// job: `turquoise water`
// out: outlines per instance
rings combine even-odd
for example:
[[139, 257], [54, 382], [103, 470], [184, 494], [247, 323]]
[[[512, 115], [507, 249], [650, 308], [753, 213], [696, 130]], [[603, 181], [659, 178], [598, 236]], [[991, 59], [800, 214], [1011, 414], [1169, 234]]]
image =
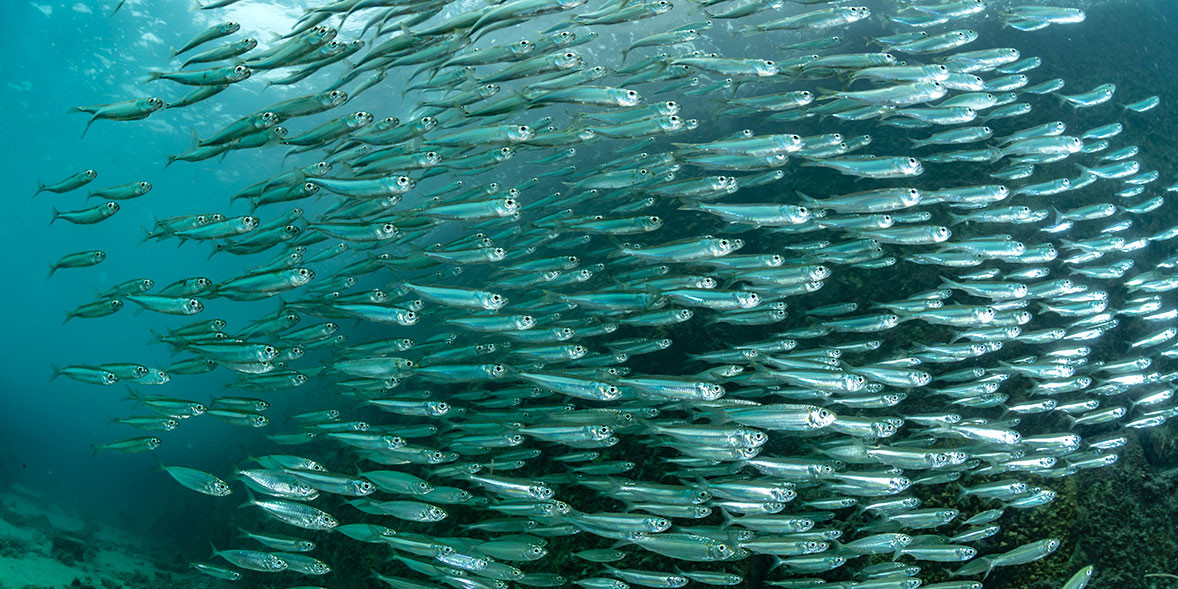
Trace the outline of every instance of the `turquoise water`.
[[[237, 510], [246, 493], [238, 481], [228, 499], [195, 494], [154, 469], [151, 455], [92, 455], [91, 445], [142, 434], [109, 420], [145, 412], [126, 399], [125, 382], [102, 388], [61, 378], [46, 383], [54, 366], [128, 361], [163, 369], [178, 359], [151, 336], [190, 321], [127, 307], [113, 316], [60, 323], [64, 312], [129, 278], [152, 278], [158, 287], [196, 275], [222, 283], [276, 254], [210, 256], [211, 243], [139, 242], [155, 219], [200, 212], [246, 215], [249, 205], [228, 198], [243, 186], [317, 160], [319, 153], [286, 158], [283, 146], [241, 151], [207, 161], [163, 166], [166, 159], [234, 120], [277, 101], [322, 90], [347, 67], [338, 63], [289, 88], [262, 88], [278, 74], [256, 75], [210, 100], [134, 122], [99, 121], [80, 139], [86, 116], [68, 108], [151, 95], [174, 101], [189, 89], [163, 80], [142, 85], [149, 69], [173, 70], [168, 53], [212, 24], [231, 19], [264, 46], [293, 25], [305, 6], [247, 0], [217, 11], [195, 11], [186, 3], [132, 0], [109, 18], [113, 3], [4, 3], [0, 12], [5, 28], [4, 161], [10, 162], [7, 210], [0, 223], [0, 249], [7, 257], [4, 423], [0, 436], [0, 485], [35, 489], [45, 501], [132, 533], [161, 548], [155, 566], [180, 568], [206, 559], [210, 540], [219, 548], [261, 548], [235, 537], [238, 526], [292, 534], [302, 531], [264, 519], [257, 509]], [[1170, 2], [1060, 2], [1086, 10], [1086, 21], [1027, 33], [1001, 27], [1002, 3], [929, 31], [972, 28], [981, 38], [961, 50], [1011, 46], [1044, 62], [1027, 73], [1033, 84], [1057, 77], [1066, 80], [1065, 95], [1113, 82], [1118, 89], [1111, 103], [1077, 111], [1049, 96], [1024, 96], [1034, 109], [1023, 117], [991, 121], [996, 136], [1061, 119], [1071, 135], [1116, 120], [1126, 125], [1112, 146], [1139, 145], [1141, 170], [1161, 171], [1140, 197], [1116, 198], [1113, 179], [1062, 197], [1020, 197], [1001, 204], [1071, 207], [1109, 201], [1121, 205], [1167, 194], [1175, 175], [1171, 151], [1175, 8]], [[1096, 565], [1093, 586], [1149, 587], [1142, 574], [1175, 572], [1171, 514], [1173, 445], [1170, 425], [1129, 431], [1118, 423], [1074, 429], [1085, 438], [1128, 431], [1118, 464], [1057, 479], [1022, 473], [1011, 475], [1060, 494], [1050, 505], [1004, 515], [1001, 534], [974, 545], [986, 556], [1051, 536], [1062, 540], [1054, 554], [1031, 564], [995, 569], [987, 587], [1056, 587], [1083, 565]], [[423, 420], [389, 416], [337, 394], [336, 377], [316, 377], [300, 388], [262, 393], [220, 389], [238, 376], [221, 368], [203, 376], [175, 376], [166, 386], [136, 390], [204, 402], [223, 394], [263, 397], [272, 404], [266, 428], [236, 427], [202, 415], [163, 435], [158, 455], [165, 463], [208, 471], [228, 481], [248, 454], [299, 453], [348, 475], [375, 468], [337, 444], [277, 447], [265, 435], [293, 431], [287, 415], [335, 407], [348, 418], [401, 427]], [[687, 354], [721, 350], [814, 323], [801, 310], [834, 303], [892, 300], [940, 286], [939, 276], [971, 271], [900, 263], [875, 271], [832, 262], [833, 277], [817, 293], [787, 298], [789, 319], [768, 328], [710, 325], [717, 312], [698, 308], [692, 322], [656, 329], [631, 328], [582, 342], [596, 353], [620, 337], [670, 337], [672, 349], [625, 362], [636, 374], [692, 375], [707, 365], [687, 365]], [[911, 149], [909, 140], [941, 129], [895, 129], [875, 119], [850, 122], [817, 117], [786, 123], [765, 116], [716, 117], [716, 94], [691, 97], [660, 82], [629, 84], [650, 102], [675, 99], [698, 129], [658, 140], [650, 153], [675, 151], [672, 142], [700, 144], [749, 128], [755, 133], [872, 135], [866, 154], [926, 156], [955, 147]], [[816, 240], [820, 234], [782, 235], [763, 228], [733, 228], [712, 215], [676, 210], [680, 203], [667, 198], [648, 211], [665, 219], [658, 232], [612, 239], [596, 236], [589, 247], [535, 254], [575, 253], [588, 262], [607, 264], [591, 283], [560, 292], [610, 288], [621, 267], [605, 252], [624, 240], [653, 244], [711, 234], [742, 238], [745, 253], [799, 254], [785, 246]], [[922, 176], [901, 180], [855, 179], [790, 159], [783, 181], [738, 192], [719, 202], [799, 203], [793, 189], [820, 198], [882, 187], [940, 187], [991, 183], [998, 164], [926, 164]], [[803, 54], [772, 47], [828, 34], [844, 35], [846, 44], [817, 54], [868, 51], [865, 39], [910, 30], [878, 17], [897, 11], [890, 3], [867, 1], [877, 16], [823, 33], [774, 32], [749, 38], [733, 37], [721, 22], [692, 43], [661, 49], [677, 55], [693, 50], [785, 61]], [[238, 586], [362, 586], [370, 570], [428, 582], [388, 556], [387, 548], [316, 531], [317, 557], [333, 566], [332, 574], [316, 578], [248, 572]], [[669, 13], [633, 23], [591, 26], [600, 37], [576, 48], [587, 64], [619, 68], [618, 52], [634, 39], [706, 18], [683, 1]], [[390, 68], [387, 80], [331, 114], [283, 122], [294, 135], [338, 114], [359, 110], [410, 121], [423, 94], [398, 91], [415, 66]], [[347, 523], [370, 522], [439, 538], [461, 537], [464, 524], [503, 516], [484, 507], [455, 507], [445, 522], [429, 525], [364, 515], [328, 492], [315, 504]], [[52, 211], [86, 207], [85, 190], [143, 180], [152, 182], [153, 190], [99, 225], [48, 224]], [[673, 484], [672, 449], [655, 447], [664, 439], [633, 429], [603, 455], [638, 463], [628, 478]], [[1173, 369], [1164, 346], [1129, 352], [1127, 344], [1164, 327], [1125, 316], [1117, 328], [1090, 342], [1092, 362], [1151, 356], [1160, 375]], [[615, 542], [585, 533], [549, 538], [548, 557], [519, 568], [577, 579], [600, 576], [602, 567], [568, 556], [574, 550], [611, 547]], [[427, 305], [417, 326], [401, 328], [305, 313], [299, 327], [336, 320], [349, 345], [384, 337], [410, 337], [420, 342], [443, 330], [441, 306]], [[849, 359], [852, 367], [907, 352], [913, 344], [946, 343], [953, 331], [908, 322], [881, 335], [882, 352]], [[492, 289], [499, 277], [483, 266], [443, 278], [383, 271], [362, 276], [353, 293], [406, 279]], [[523, 166], [553, 151], [520, 149], [513, 159], [463, 181], [514, 186], [541, 172], [566, 165]], [[278, 308], [277, 296], [252, 303], [202, 297], [206, 310], [196, 318], [224, 318], [231, 332]], [[1082, 221], [1075, 233], [1049, 236], [1028, 225], [953, 225], [955, 237], [1008, 233], [1028, 243], [1092, 237], [1101, 221]], [[427, 388], [469, 412], [456, 423], [496, 409], [456, 395], [476, 389], [492, 392], [525, 382], [433, 386], [407, 376], [400, 391]], [[625, 510], [593, 489], [557, 480], [557, 498], [584, 512]], [[791, 577], [765, 555], [715, 567], [746, 576], [746, 587]], [[742, 85], [738, 97], [801, 89], [843, 89], [838, 79], [794, 80], [782, 77]], [[39, 182], [55, 181], [85, 167], [99, 170], [99, 178], [82, 190], [27, 199]], [[943, 400], [918, 389], [894, 409], [847, 412], [861, 416], [910, 415], [947, 409]], [[547, 15], [486, 35], [479, 47], [530, 37], [563, 21], [561, 15]], [[540, 448], [544, 456], [508, 476], [535, 478], [567, 472], [550, 458], [568, 448], [531, 439], [522, 448]], [[1124, 235], [1130, 242], [1175, 226], [1170, 204], [1138, 216]], [[772, 433], [766, 455], [809, 457], [822, 439]], [[71, 252], [102, 248], [108, 259], [94, 268], [63, 269], [46, 282], [46, 265]], [[958, 506], [965, 517], [988, 507], [980, 502], [955, 503], [956, 489], [949, 483], [919, 488], [926, 506]], [[602, 140], [578, 146], [574, 162], [582, 171], [609, 160], [628, 142]], [[1109, 256], [1137, 261], [1126, 280], [1173, 255], [1172, 241], [1156, 241], [1144, 249]], [[997, 362], [1047, 350], [1014, 345], [982, 360], [928, 367], [933, 374], [973, 365], [1000, 371]], [[577, 112], [603, 109], [561, 105], [515, 114], [506, 120], [527, 125], [547, 115], [563, 127]], [[1068, 431], [1062, 415], [1028, 415], [1016, 428], [1023, 436]], [[449, 172], [428, 179], [413, 171], [419, 187], [405, 196], [398, 212], [422, 204], [418, 197], [458, 177]], [[474, 223], [446, 222], [414, 245], [423, 246], [475, 232]], [[672, 571], [668, 561], [631, 545], [626, 567]], [[844, 509], [827, 525], [850, 539], [867, 520]], [[1079, 174], [1071, 158], [1039, 168], [1034, 181]], [[1084, 280], [1122, 306], [1129, 297], [1119, 280]], [[773, 12], [744, 17], [738, 27], [815, 8], [790, 3]], [[849, 579], [872, 560], [860, 558], [821, 576], [832, 582]], [[566, 187], [548, 178], [519, 196], [525, 204]], [[307, 371], [331, 362], [331, 353], [315, 350], [290, 366]], [[351, 16], [338, 39], [355, 39], [374, 9]], [[314, 268], [320, 283], [358, 258], [345, 256]], [[801, 340], [800, 350], [866, 339], [845, 335]], [[1162, 105], [1142, 113], [1127, 112], [1120, 105], [1157, 94]], [[297, 203], [311, 220], [336, 201], [332, 197]], [[1036, 330], [1068, 323], [1031, 305]], [[925, 585], [944, 580], [942, 563], [921, 561]], [[599, 200], [573, 206], [576, 215], [612, 214]], [[930, 246], [884, 245], [887, 256], [934, 251]], [[525, 403], [612, 406], [558, 396]], [[428, 476], [429, 480], [496, 497], [464, 481]], [[962, 410], [966, 416], [999, 419], [1000, 408]], [[263, 224], [296, 204], [260, 208]], [[684, 166], [676, 178], [728, 173]], [[463, 331], [459, 344], [503, 340]], [[419, 255], [403, 245], [372, 250], [400, 256]], [[1001, 390], [1023, 401], [1029, 380]], [[893, 441], [918, 438], [921, 427], [909, 424]], [[510, 302], [527, 301], [537, 290], [511, 290]], [[500, 354], [493, 361], [524, 368], [529, 362]], [[669, 420], [692, 414], [663, 402]], [[947, 223], [946, 208], [928, 207], [936, 223]], [[610, 76], [593, 84], [622, 86], [623, 76]], [[827, 495], [804, 487], [798, 492], [808, 501]], [[446, 15], [475, 8], [469, 3], [448, 5]], [[931, 64], [949, 53], [908, 57]], [[1051, 278], [1069, 276], [1065, 266], [1055, 261]], [[442, 448], [452, 441], [438, 436], [423, 445]], [[748, 384], [725, 384], [730, 399]], [[635, 49], [628, 64], [657, 50]], [[462, 461], [489, 461], [489, 455], [469, 454]], [[522, 223], [564, 207], [524, 215]], [[784, 514], [812, 510], [788, 503]], [[403, 356], [420, 362], [424, 354], [409, 350]], [[281, 295], [287, 301], [303, 298], [297, 290]], [[704, 72], [701, 85], [723, 78]], [[813, 402], [755, 397], [760, 402]], [[638, 190], [613, 202], [638, 200]], [[1014, 268], [992, 260], [982, 267]], [[511, 237], [496, 240], [511, 252]], [[191, 587], [207, 582], [193, 573]]]

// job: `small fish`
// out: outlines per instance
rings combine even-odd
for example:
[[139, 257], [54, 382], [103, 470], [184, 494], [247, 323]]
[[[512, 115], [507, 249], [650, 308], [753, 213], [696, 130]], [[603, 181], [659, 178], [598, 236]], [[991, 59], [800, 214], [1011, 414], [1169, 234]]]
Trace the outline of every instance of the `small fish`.
[[52, 278], [58, 269], [63, 268], [75, 268], [93, 266], [103, 262], [106, 258], [106, 253], [100, 250], [94, 250], [74, 253], [64, 256], [55, 263], [50, 263], [50, 268], [48, 278]]
[[97, 171], [90, 169], [85, 169], [70, 176], [62, 180], [48, 185], [38, 182], [38, 190], [34, 193], [34, 197], [43, 192], [47, 191], [60, 194], [74, 190], [83, 186], [94, 180], [98, 175]]
[[185, 487], [204, 494], [219, 497], [228, 495], [232, 492], [228, 484], [216, 477], [202, 471], [185, 467], [165, 466], [160, 460], [156, 470], [165, 472], [178, 482]]
[[73, 107], [70, 112], [80, 112], [87, 113], [92, 115], [82, 133], [83, 138], [93, 123], [99, 119], [122, 121], [142, 120], [159, 109], [163, 108], [164, 104], [162, 100], [156, 97], [133, 99], [107, 104], [88, 106]]
[[83, 209], [75, 211], [59, 211], [55, 206], [53, 209], [53, 216], [50, 222], [50, 226], [59, 218], [74, 224], [93, 224], [98, 223], [110, 217], [119, 211], [120, 207], [118, 203], [111, 201], [87, 209]]
[[208, 42], [237, 32], [240, 28], [240, 24], [233, 21], [227, 21], [212, 26], [203, 31], [196, 36], [179, 49], [172, 51], [172, 57], [176, 57], [198, 46]]
[[153, 451], [161, 445], [162, 439], [155, 437], [138, 437], [106, 443], [93, 445], [93, 452], [96, 456], [100, 452], [108, 452], [124, 454], [148, 452]]

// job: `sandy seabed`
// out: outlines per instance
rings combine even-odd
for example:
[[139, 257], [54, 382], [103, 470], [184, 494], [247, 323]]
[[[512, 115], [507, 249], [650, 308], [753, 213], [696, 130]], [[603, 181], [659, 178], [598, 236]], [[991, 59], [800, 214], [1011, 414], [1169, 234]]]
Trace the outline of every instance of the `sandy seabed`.
[[198, 587], [206, 584], [185, 571], [186, 562], [173, 564], [171, 571], [161, 568], [167, 557], [144, 545], [143, 540], [128, 532], [97, 522], [48, 501], [39, 493], [21, 485], [14, 485], [0, 492], [0, 589], [42, 589], [68, 587], [97, 589], [175, 587]]

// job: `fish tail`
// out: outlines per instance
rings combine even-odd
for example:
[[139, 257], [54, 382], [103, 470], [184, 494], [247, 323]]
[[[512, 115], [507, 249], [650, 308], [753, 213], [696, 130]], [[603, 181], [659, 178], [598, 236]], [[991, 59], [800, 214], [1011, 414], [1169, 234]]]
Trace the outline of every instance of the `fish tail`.
[[1051, 208], [1055, 215], [1054, 223], [1057, 225], [1065, 221], [1064, 217], [1061, 211], [1056, 207], [1052, 204]]
[[140, 227], [144, 234], [138, 243], [141, 244], [145, 243], [154, 236], [153, 235], [152, 232], [145, 227]]
[[59, 210], [54, 206], [52, 209], [53, 215], [49, 224], [50, 225], [52, 225], [60, 216], [61, 215]]
[[161, 78], [164, 72], [156, 70], [152, 70], [148, 72], [148, 79], [143, 82], [143, 84], [146, 84]]
[[52, 374], [48, 381], [52, 381], [58, 378], [61, 374], [61, 369], [55, 364], [51, 364]]
[[64, 325], [68, 323], [74, 316], [75, 315], [68, 311], [65, 314], [65, 318], [62, 323]]
[[37, 191], [33, 195], [34, 198], [40, 194], [48, 189], [46, 185], [38, 180], [37, 183], [38, 187]]
[[835, 97], [839, 92], [835, 90], [832, 90], [827, 88], [817, 87], [815, 94], [819, 95], [814, 100], [830, 99]]
[[983, 580], [985, 580], [988, 576], [994, 569], [993, 558], [991, 557], [982, 557], [982, 559], [985, 563], [987, 567], [983, 575]]
[[959, 503], [967, 496], [968, 492], [966, 488], [960, 483], [955, 483], [958, 493], [956, 500]]
[[548, 34], [564, 28], [575, 26], [580, 23], [575, 22], [575, 16], [573, 20], [565, 21], [551, 27], [541, 32], [541, 34]]
[[136, 402], [136, 407], [141, 401], [139, 396], [128, 384], [126, 387], [129, 395], [121, 400], [132, 400]]
[[87, 123], [80, 137], [80, 138], [84, 138], [92, 124], [97, 120], [96, 116], [90, 119]]

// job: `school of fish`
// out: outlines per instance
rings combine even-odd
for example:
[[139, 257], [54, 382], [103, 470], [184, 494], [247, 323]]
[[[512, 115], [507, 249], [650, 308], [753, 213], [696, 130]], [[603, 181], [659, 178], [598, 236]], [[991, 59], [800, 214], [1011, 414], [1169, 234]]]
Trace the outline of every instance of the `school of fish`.
[[[1168, 360], [1178, 356], [1178, 255], [1170, 255], [1178, 226], [1142, 232], [1167, 193], [1122, 122], [1160, 104], [1158, 97], [1122, 97], [1102, 79], [1059, 79], [1041, 58], [987, 43], [970, 23], [998, 19], [1016, 35], [1086, 20], [1079, 8], [987, 5], [983, 0], [923, 0], [856, 6], [817, 0], [510, 0], [464, 11], [447, 0], [339, 0], [308, 9], [291, 32], [269, 43], [235, 36], [243, 25], [224, 21], [177, 48], [170, 66], [143, 72], [154, 95], [77, 108], [102, 125], [201, 109], [234, 84], [290, 85], [301, 95], [248, 114], [158, 165], [207, 160], [241, 149], [284, 149], [283, 168], [225, 197], [223, 212], [198, 210], [145, 227], [144, 243], [189, 243], [243, 260], [237, 277], [194, 276], [165, 286], [134, 276], [67, 312], [67, 321], [107, 317], [127, 306], [183, 318], [155, 339], [179, 356], [170, 367], [71, 361], [53, 376], [130, 389], [136, 413], [116, 421], [141, 433], [95, 445], [95, 452], [140, 453], [183, 442], [186, 419], [210, 419], [267, 430], [270, 444], [215, 473], [159, 462], [159, 470], [230, 511], [246, 500], [237, 544], [192, 556], [195, 569], [218, 580], [330, 585], [340, 565], [314, 556], [326, 542], [387, 552], [388, 561], [362, 574], [394, 589], [576, 586], [592, 589], [726, 585], [876, 589], [981, 587], [995, 569], [1034, 562], [1066, 547], [1050, 536], [1002, 551], [986, 550], [1012, 511], [1050, 510], [1060, 478], [1114, 465], [1131, 429], [1157, 427], [1178, 413]], [[103, 223], [153, 190], [148, 180], [97, 188], [99, 171], [86, 169], [36, 191], [99, 197], [79, 209], [54, 204], [53, 223]], [[168, 383], [214, 371], [236, 373], [233, 389], [201, 400], [168, 396]], [[362, 92], [410, 97], [410, 116], [354, 111], [347, 104]], [[243, 326], [206, 316], [205, 305], [227, 310], [236, 301], [269, 301], [273, 311]], [[295, 416], [267, 415], [270, 402], [293, 387], [312, 391], [318, 406]], [[746, 54], [695, 52], [692, 42], [709, 36], [748, 41]], [[98, 249], [64, 256], [49, 271], [97, 266], [107, 255]], [[1070, 120], [1078, 108], [1101, 113], [1103, 125], [1080, 129]], [[854, 30], [876, 18], [894, 34], [866, 40]], [[1058, 586], [1079, 589], [1095, 574], [1089, 565]], [[872, 146], [871, 127], [908, 143]], [[1050, 112], [1051, 123], [1026, 124], [1030, 112]], [[608, 63], [592, 63], [589, 43], [605, 52]]]

